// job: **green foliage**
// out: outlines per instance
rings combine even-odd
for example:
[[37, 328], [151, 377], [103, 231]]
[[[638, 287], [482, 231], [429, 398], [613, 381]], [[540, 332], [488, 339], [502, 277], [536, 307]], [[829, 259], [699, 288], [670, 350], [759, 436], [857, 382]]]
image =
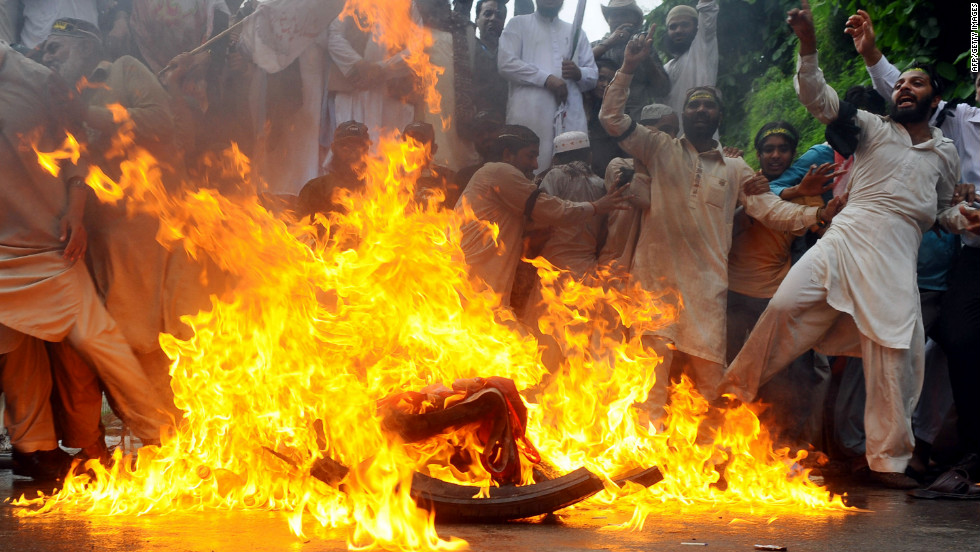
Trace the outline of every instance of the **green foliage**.
[[[752, 140], [757, 129], [764, 123], [779, 119], [790, 121], [801, 130], [800, 154], [813, 144], [823, 142], [823, 126], [805, 111], [796, 97], [793, 82], [798, 41], [786, 23], [786, 12], [800, 5], [798, 0], [718, 0], [720, 4], [719, 29], [719, 45], [720, 55], [718, 85], [726, 100], [721, 132], [723, 143], [744, 149], [749, 164], [757, 166]], [[850, 37], [843, 32], [847, 18], [859, 9], [866, 9], [874, 22], [878, 46], [897, 67], [904, 67], [915, 62], [934, 61], [940, 74], [953, 84], [944, 96], [948, 99], [973, 97], [972, 79], [968, 78], [968, 56], [956, 45], [952, 51], [944, 38], [968, 13], [939, 9], [934, 2], [924, 0], [860, 1], [812, 0], [821, 67], [828, 82], [842, 94], [850, 86], [870, 83], [863, 61], [855, 52]], [[696, 4], [691, 0], [665, 0], [648, 15], [648, 21], [658, 24], [654, 43], [662, 45], [666, 34], [664, 22], [668, 11], [679, 3]]]

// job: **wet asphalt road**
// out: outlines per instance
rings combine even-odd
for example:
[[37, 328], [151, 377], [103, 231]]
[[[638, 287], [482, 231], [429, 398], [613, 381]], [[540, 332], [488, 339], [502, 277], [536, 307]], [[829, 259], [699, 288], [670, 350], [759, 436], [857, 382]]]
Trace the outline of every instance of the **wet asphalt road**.
[[[693, 512], [671, 507], [650, 516], [641, 531], [618, 530], [613, 527], [629, 519], [629, 512], [590, 509], [564, 510], [557, 518], [496, 525], [438, 525], [440, 536], [466, 539], [473, 551], [632, 551], [659, 550], [691, 552], [702, 549], [713, 551], [752, 551], [755, 544], [781, 545], [792, 551], [980, 551], [980, 501], [925, 501], [908, 498], [904, 493], [850, 485], [848, 502], [862, 509], [853, 513], [808, 515], [778, 513], [773, 521], [773, 512], [734, 512], [723, 509]], [[129, 551], [140, 550], [209, 551], [321, 551], [346, 549], [346, 530], [326, 530], [310, 527], [306, 538], [293, 537], [282, 514], [272, 512], [213, 512], [161, 515], [102, 517], [56, 514], [26, 518], [15, 516], [15, 509], [4, 499], [26, 493], [31, 495], [36, 487], [28, 480], [13, 477], [9, 470], [0, 470], [0, 551]], [[688, 545], [683, 542], [707, 542], [707, 547]]]

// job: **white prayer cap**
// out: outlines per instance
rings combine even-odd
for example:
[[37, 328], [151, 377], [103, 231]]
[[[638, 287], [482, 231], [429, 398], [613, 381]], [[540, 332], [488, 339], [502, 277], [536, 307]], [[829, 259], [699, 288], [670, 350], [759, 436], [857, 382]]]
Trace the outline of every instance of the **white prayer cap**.
[[581, 149], [589, 148], [590, 144], [588, 136], [585, 132], [579, 131], [570, 131], [556, 136], [554, 140], [554, 154]]
[[676, 112], [669, 106], [662, 104], [650, 104], [642, 108], [639, 120], [639, 124], [652, 124], [656, 123], [664, 117], [665, 117]]

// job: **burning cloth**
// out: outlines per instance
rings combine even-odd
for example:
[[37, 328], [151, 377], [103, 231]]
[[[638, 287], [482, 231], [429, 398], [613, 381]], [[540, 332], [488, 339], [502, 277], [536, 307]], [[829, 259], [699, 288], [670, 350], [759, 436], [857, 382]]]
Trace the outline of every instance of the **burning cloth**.
[[420, 441], [452, 429], [476, 424], [476, 435], [483, 448], [480, 454], [481, 464], [498, 484], [521, 483], [520, 455], [534, 464], [540, 463], [540, 455], [526, 436], [527, 411], [513, 380], [500, 377], [457, 379], [450, 389], [441, 384], [430, 385], [419, 391], [408, 391], [389, 396], [379, 401], [379, 410], [383, 417], [383, 428], [409, 442]]

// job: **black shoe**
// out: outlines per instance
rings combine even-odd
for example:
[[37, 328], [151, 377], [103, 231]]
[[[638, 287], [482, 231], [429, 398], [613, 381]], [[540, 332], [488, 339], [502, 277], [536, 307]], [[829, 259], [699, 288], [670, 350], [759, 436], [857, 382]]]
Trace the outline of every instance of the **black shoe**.
[[58, 448], [52, 450], [23, 453], [16, 450], [12, 450], [13, 470], [14, 475], [28, 477], [39, 482], [49, 482], [63, 479], [70, 469], [72, 457], [66, 452]]
[[917, 488], [920, 486], [918, 482], [904, 473], [892, 472], [879, 472], [870, 470], [870, 480], [878, 486], [885, 488], [893, 489], [908, 490]]

